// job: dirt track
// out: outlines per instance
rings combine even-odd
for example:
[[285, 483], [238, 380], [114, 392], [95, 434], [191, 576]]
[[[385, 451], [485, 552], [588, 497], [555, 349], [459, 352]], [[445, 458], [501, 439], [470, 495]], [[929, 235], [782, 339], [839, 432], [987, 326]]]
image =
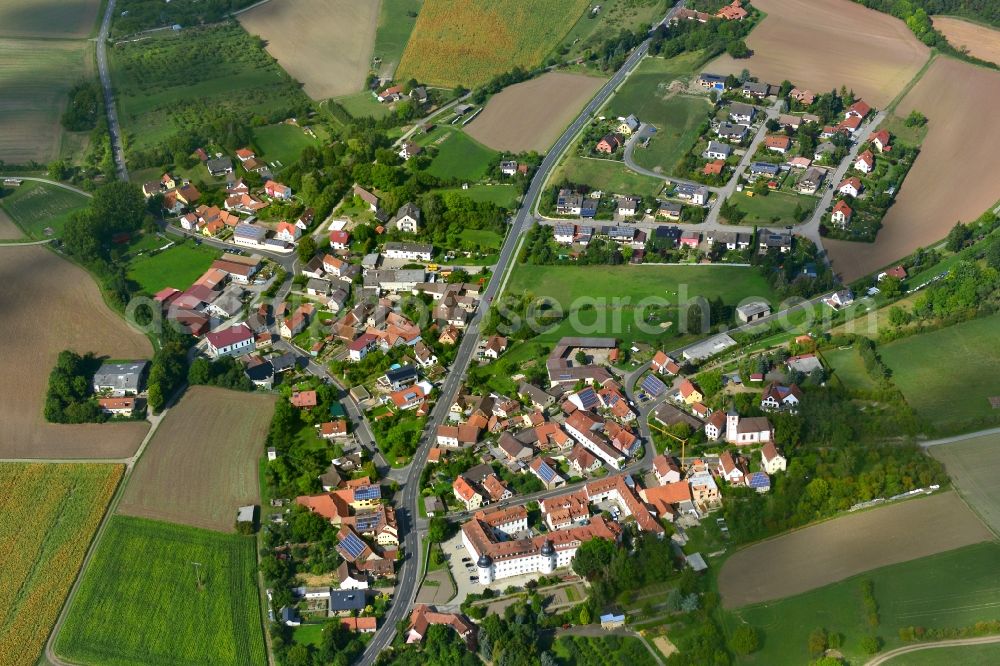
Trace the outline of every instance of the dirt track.
[[0, 458], [117, 458], [131, 456], [149, 428], [146, 422], [115, 424], [65, 425], [47, 424], [43, 418], [44, 395], [49, 374], [59, 352], [67, 348], [81, 353], [90, 351], [115, 358], [151, 358], [152, 350], [147, 338], [128, 328], [122, 319], [104, 304], [97, 286], [84, 271], [48, 250], [40, 246], [0, 247], [0, 340], [0, 364], [4, 369], [4, 380], [0, 385]]
[[824, 241], [836, 271], [849, 281], [883, 267], [921, 247], [926, 247], [944, 238], [957, 221], [969, 222], [996, 204], [1000, 196], [1000, 180], [996, 176], [997, 152], [1000, 148], [1000, 124], [995, 122], [996, 109], [1000, 106], [1000, 73], [940, 56], [895, 111], [904, 118], [914, 108], [929, 117], [928, 133], [917, 159], [903, 184], [896, 201], [890, 209], [874, 244]]
[[755, 52], [751, 58], [735, 60], [725, 55], [706, 66], [708, 72], [738, 74], [745, 68], [763, 80], [777, 84], [786, 79], [817, 92], [825, 92], [843, 85], [879, 107], [891, 101], [927, 60], [929, 52], [899, 19], [868, 9], [849, 0], [755, 0], [753, 5], [769, 15], [747, 38], [747, 45]]
[[266, 3], [239, 15], [238, 19], [247, 31], [260, 36], [267, 41], [266, 49], [292, 77], [301, 82], [307, 95], [316, 100], [362, 91], [369, 68], [379, 11], [379, 2], [348, 0], [281, 0]]
[[493, 97], [478, 117], [466, 127], [468, 134], [491, 148], [516, 152], [535, 150], [541, 152], [547, 151], [584, 105], [604, 82], [603, 78], [577, 74], [551, 72], [532, 80], [509, 87]]
[[969, 54], [977, 58], [1000, 64], [1000, 31], [956, 18], [939, 16], [932, 19], [934, 27], [944, 34], [950, 44], [959, 49], [967, 48]]
[[196, 386], [189, 389], [178, 404], [168, 413], [137, 464], [118, 508], [120, 513], [225, 531], [233, 531], [237, 506], [259, 503], [258, 463], [273, 410], [274, 396], [231, 391], [210, 387]]
[[943, 492], [930, 497], [896, 503], [875, 509], [847, 515], [759, 543], [737, 552], [724, 563], [718, 581], [724, 607], [734, 608], [795, 595], [883, 566], [911, 560], [991, 539], [992, 535], [954, 492]]

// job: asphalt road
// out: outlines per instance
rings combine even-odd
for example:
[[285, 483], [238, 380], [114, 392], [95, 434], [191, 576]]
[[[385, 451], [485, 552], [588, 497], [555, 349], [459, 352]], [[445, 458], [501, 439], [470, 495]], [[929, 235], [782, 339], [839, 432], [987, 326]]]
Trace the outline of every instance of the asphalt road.
[[[647, 53], [649, 44], [647, 39], [630, 55], [622, 66], [601, 88], [547, 153], [530, 184], [501, 249], [494, 275], [483, 294], [478, 308], [463, 337], [453, 365], [440, 391], [440, 396], [429, 416], [426, 429], [402, 487], [402, 496], [397, 505], [397, 516], [405, 517], [400, 523], [401, 533], [406, 533], [401, 541], [407, 555], [400, 568], [393, 602], [379, 629], [358, 662], [363, 666], [372, 664], [380, 652], [390, 644], [395, 634], [397, 623], [407, 615], [415, 597], [421, 562], [421, 527], [416, 519], [419, 514], [419, 478], [435, 439], [437, 427], [445, 422], [449, 408], [461, 385], [475, 352], [480, 336], [480, 324], [494, 297], [498, 295], [508, 270], [512, 265], [522, 236], [535, 222], [530, 212], [550, 173], [574, 138], [589, 120], [601, 108]], [[671, 16], [682, 3], [678, 3], [667, 16]]]
[[128, 173], [122, 141], [120, 125], [118, 119], [110, 73], [107, 60], [106, 45], [109, 37], [110, 25], [115, 9], [115, 0], [108, 0], [106, 9], [96, 41], [96, 55], [101, 82], [103, 90], [111, 143], [118, 179], [128, 182]]

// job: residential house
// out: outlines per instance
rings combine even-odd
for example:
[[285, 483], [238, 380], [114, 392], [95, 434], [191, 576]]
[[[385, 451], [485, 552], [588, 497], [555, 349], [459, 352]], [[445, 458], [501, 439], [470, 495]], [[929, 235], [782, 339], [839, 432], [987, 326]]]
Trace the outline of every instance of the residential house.
[[551, 458], [540, 456], [532, 460], [528, 467], [531, 472], [539, 479], [547, 490], [551, 490], [566, 485], [566, 480], [558, 471], [556, 464]]
[[433, 245], [425, 243], [401, 242], [390, 242], [385, 244], [384, 249], [384, 257], [391, 259], [400, 259], [412, 261], [420, 260], [425, 261], [430, 261], [432, 257]]
[[617, 128], [618, 133], [625, 136], [630, 136], [639, 129], [640, 123], [636, 116], [632, 114], [624, 118], [619, 118], [619, 124]]
[[717, 90], [721, 92], [725, 92], [727, 77], [709, 73], [702, 72], [699, 76], [697, 80], [698, 85], [709, 90]]
[[796, 412], [802, 398], [802, 393], [798, 386], [794, 384], [789, 386], [785, 386], [776, 382], [771, 382], [764, 390], [761, 400], [761, 409], [765, 411], [771, 411], [786, 410], [792, 412]]
[[882, 129], [875, 132], [869, 136], [868, 140], [875, 148], [880, 153], [888, 152], [891, 150], [890, 139], [890, 133], [886, 130]]
[[699, 231], [687, 230], [682, 232], [678, 242], [679, 246], [697, 249], [700, 244], [701, 240], [701, 235]]
[[226, 356], [238, 356], [253, 352], [255, 348], [255, 335], [248, 325], [244, 322], [227, 328], [206, 334], [207, 349], [213, 358], [220, 358]]
[[682, 474], [679, 466], [677, 462], [672, 456], [668, 456], [664, 454], [659, 454], [652, 460], [653, 470], [658, 481], [661, 485], [678, 482], [682, 479]]
[[404, 411], [417, 408], [423, 403], [426, 397], [426, 391], [419, 383], [393, 392], [389, 394], [389, 398], [397, 410]]
[[625, 217], [630, 217], [636, 215], [638, 206], [640, 201], [638, 197], [630, 196], [620, 196], [616, 198], [616, 202], [618, 215]]
[[272, 198], [286, 200], [291, 199], [292, 195], [292, 189], [288, 186], [268, 179], [264, 186], [264, 190], [266, 195]]
[[381, 201], [379, 197], [356, 184], [355, 183], [353, 190], [353, 194], [365, 203], [368, 204], [370, 212], [377, 213], [379, 210]]
[[707, 148], [703, 154], [706, 159], [714, 159], [725, 160], [732, 154], [732, 148], [727, 144], [711, 141], [710, 141]]
[[813, 156], [814, 161], [819, 161], [828, 155], [831, 160], [837, 148], [836, 145], [830, 142], [821, 142], [816, 148]]
[[694, 205], [704, 206], [707, 202], [709, 197], [709, 191], [707, 187], [703, 185], [698, 185], [687, 183], [678, 183], [675, 189], [675, 196], [681, 199], [688, 200]]
[[149, 367], [149, 361], [131, 361], [119, 363], [103, 363], [95, 374], [92, 383], [94, 394], [116, 397], [134, 396], [142, 391]]
[[719, 476], [726, 480], [731, 485], [743, 485], [747, 472], [743, 463], [742, 459], [738, 456], [734, 458], [733, 453], [726, 451], [719, 456]]
[[874, 160], [874, 156], [870, 150], [866, 150], [860, 154], [854, 163], [854, 168], [863, 173], [867, 174], [871, 173], [874, 169], [875, 164]]
[[780, 114], [777, 121], [781, 127], [790, 128], [796, 132], [800, 126], [802, 119], [798, 116], [787, 114]]
[[680, 220], [682, 212], [682, 204], [670, 201], [660, 201], [656, 216], [673, 220]]
[[752, 122], [756, 114], [756, 108], [751, 105], [737, 102], [730, 105], [729, 110], [729, 118], [732, 122], [742, 124], [748, 124]]
[[716, 16], [719, 18], [730, 21], [734, 20], [741, 21], [749, 14], [742, 6], [741, 0], [734, 0], [731, 4], [721, 7]]
[[785, 471], [787, 466], [787, 460], [778, 450], [773, 442], [768, 442], [761, 448], [761, 460], [764, 471], [768, 474], [773, 475], [780, 471]]
[[741, 142], [746, 136], [749, 129], [747, 125], [741, 124], [734, 124], [727, 122], [721, 122], [716, 131], [720, 138], [732, 141]]
[[853, 212], [852, 208], [842, 199], [837, 201], [833, 208], [831, 215], [831, 222], [843, 228], [847, 226], [850, 222]]
[[773, 250], [777, 250], [783, 254], [789, 252], [792, 248], [793, 241], [791, 232], [786, 230], [778, 231], [763, 228], [759, 230], [758, 239], [758, 250], [761, 255]]
[[849, 177], [840, 182], [837, 187], [837, 191], [842, 194], [857, 197], [863, 189], [863, 186], [859, 178], [855, 177]]
[[301, 236], [302, 231], [297, 225], [289, 223], [286, 221], [282, 221], [277, 224], [275, 232], [275, 239], [287, 242], [296, 242]]
[[456, 499], [463, 504], [468, 511], [476, 510], [482, 506], [483, 502], [483, 495], [479, 492], [466, 480], [464, 476], [460, 475], [453, 481], [453, 491]]
[[511, 160], [505, 160], [500, 162], [500, 171], [503, 176], [512, 176], [516, 175], [518, 166], [518, 162]]
[[845, 113], [845, 119], [855, 118], [862, 120], [870, 114], [872, 110], [872, 107], [862, 100], [858, 100], [849, 107]]
[[420, 225], [421, 213], [420, 209], [412, 203], [408, 202], [399, 208], [394, 219], [395, 226], [400, 231], [407, 233], [417, 233]]
[[720, 175], [723, 173], [726, 163], [722, 159], [717, 159], [705, 164], [701, 172], [705, 175]]
[[404, 160], [408, 160], [422, 152], [423, 148], [418, 144], [412, 141], [408, 140], [404, 141], [398, 155]]
[[211, 176], [218, 177], [227, 174], [233, 173], [233, 165], [231, 160], [226, 157], [217, 157], [206, 162], [206, 167]]
[[501, 336], [493, 335], [487, 340], [482, 353], [483, 357], [495, 360], [507, 349], [507, 338]]
[[657, 351], [651, 362], [651, 369], [655, 372], [662, 374], [675, 375], [680, 372], [680, 367], [676, 361], [662, 351]]
[[825, 171], [814, 167], [810, 167], [805, 170], [799, 179], [795, 187], [798, 192], [805, 194], [815, 194], [821, 185], [825, 177]]
[[791, 141], [790, 137], [783, 135], [765, 135], [764, 146], [771, 151], [783, 154], [789, 150], [791, 146]]
[[757, 177], [762, 176], [770, 178], [776, 176], [780, 171], [780, 165], [764, 162], [755, 162], [750, 165], [749, 170], [751, 177]]
[[811, 91], [807, 89], [800, 89], [795, 87], [789, 93], [790, 97], [805, 106], [811, 106], [815, 100], [815, 94]]
[[295, 407], [301, 409], [309, 409], [317, 406], [318, 402], [316, 390], [307, 390], [305, 391], [297, 391], [293, 392], [289, 399], [291, 404]]
[[599, 140], [595, 147], [596, 152], [607, 154], [613, 154], [622, 146], [620, 139], [614, 134], [607, 134]]
[[98, 405], [102, 413], [114, 416], [132, 417], [136, 406], [136, 397], [107, 397], [98, 399]]
[[768, 96], [771, 91], [771, 86], [766, 83], [748, 81], [743, 84], [741, 91], [743, 96], [762, 99]]

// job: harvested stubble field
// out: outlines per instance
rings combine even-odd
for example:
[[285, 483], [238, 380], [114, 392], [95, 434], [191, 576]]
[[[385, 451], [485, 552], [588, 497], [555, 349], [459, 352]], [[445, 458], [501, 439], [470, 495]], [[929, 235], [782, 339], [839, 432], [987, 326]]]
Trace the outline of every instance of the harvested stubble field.
[[21, 231], [4, 211], [0, 208], [0, 240], [14, 240], [23, 238], [24, 236]]
[[995, 176], [996, 155], [1000, 147], [1000, 124], [995, 122], [996, 109], [1000, 106], [1000, 73], [945, 57], [939, 57], [902, 101], [895, 112], [904, 118], [911, 110], [918, 110], [929, 118], [927, 136], [921, 147], [921, 152], [884, 220], [875, 244], [824, 241], [836, 271], [848, 282], [872, 272], [921, 247], [926, 247], [944, 238], [957, 221], [967, 222], [975, 219], [1000, 200], [1000, 180]]
[[237, 506], [259, 503], [258, 460], [273, 410], [274, 396], [244, 393], [211, 387], [195, 386], [188, 390], [177, 406], [170, 410], [136, 466], [129, 484], [118, 506], [119, 513], [174, 522], [221, 531], [233, 531]]
[[543, 152], [549, 149], [566, 127], [604, 82], [604, 78], [561, 72], [550, 72], [531, 80], [509, 87], [492, 97], [478, 117], [466, 127], [467, 134], [493, 149], [515, 152], [534, 151]]
[[956, 17], [936, 16], [932, 18], [933, 26], [943, 34], [951, 45], [959, 49], [966, 49], [970, 56], [995, 63], [1000, 64], [1000, 31], [990, 27], [970, 22]]
[[100, 0], [61, 0], [57, 2], [50, 0], [0, 0], [0, 36], [15, 37], [59, 38], [66, 39], [88, 37], [94, 28], [98, 10], [101, 5]]
[[734, 608], [795, 595], [883, 566], [911, 560], [991, 539], [993, 535], [955, 492], [944, 492], [929, 497], [896, 503], [874, 509], [846, 515], [767, 540], [739, 551], [727, 559], [720, 572], [718, 581], [724, 607]]
[[[0, 128], [0, 159], [10, 164], [25, 164], [33, 160], [42, 163], [52, 160], [59, 154], [63, 134], [60, 118], [66, 104], [69, 89], [83, 77], [89, 68], [87, 55], [90, 48], [86, 41], [27, 39], [10, 39], [0, 37]], [[0, 15], [0, 27], [5, 24]]]
[[284, 0], [280, 2], [267, 2], [239, 15], [238, 19], [248, 32], [261, 36], [267, 43], [266, 49], [292, 77], [301, 82], [307, 95], [316, 100], [352, 93], [363, 88], [369, 68], [378, 17], [379, 3], [350, 0]]
[[266, 662], [256, 575], [255, 540], [250, 537], [219, 533], [131, 517], [113, 516], [86, 571], [57, 640], [56, 652], [75, 663], [105, 666], [141, 664], [145, 666], [263, 666]]
[[996, 482], [997, 475], [1000, 471], [1000, 435], [992, 434], [973, 438], [963, 441], [929, 447], [928, 451], [945, 465], [946, 470], [960, 493], [973, 508], [994, 531], [1000, 534], [1000, 486]]
[[522, 0], [515, 2], [499, 0], [425, 0], [397, 71], [397, 80], [416, 79], [421, 82], [444, 87], [451, 87], [457, 84], [474, 87], [518, 66], [529, 69], [540, 64], [555, 46], [560, 43], [589, 4], [588, 0]]
[[6, 342], [0, 347], [0, 361], [9, 380], [0, 384], [0, 421], [3, 425], [3, 435], [0, 439], [0, 458], [120, 458], [132, 455], [148, 429], [146, 422], [75, 425], [48, 424], [43, 419], [43, 406], [49, 373], [59, 352], [65, 349], [119, 358], [151, 358], [152, 350], [147, 338], [129, 328], [125, 322], [105, 305], [97, 286], [83, 270], [41, 246], [0, 247], [0, 313], [0, 338]]
[[706, 71], [739, 74], [744, 68], [762, 80], [777, 84], [786, 79], [817, 92], [839, 89], [842, 84], [878, 107], [883, 106], [892, 100], [914, 76], [929, 57], [929, 50], [915, 37], [901, 20], [866, 8], [849, 0], [755, 0], [754, 6], [768, 15], [746, 40], [754, 55], [749, 59], [735, 60], [726, 55], [709, 64]]
[[0, 662], [8, 666], [33, 665], [39, 660], [44, 644], [82, 562], [84, 555], [124, 469], [123, 465], [1, 463], [0, 471], [0, 558], [3, 562], [3, 573], [0, 577]]

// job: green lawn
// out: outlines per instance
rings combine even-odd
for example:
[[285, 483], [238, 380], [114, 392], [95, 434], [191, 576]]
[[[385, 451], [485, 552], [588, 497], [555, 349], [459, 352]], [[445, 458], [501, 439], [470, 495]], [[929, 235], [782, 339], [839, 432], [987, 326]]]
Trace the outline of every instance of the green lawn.
[[[988, 542], [874, 570], [859, 576], [794, 597], [744, 608], [723, 615], [727, 633], [731, 633], [741, 622], [747, 622], [762, 632], [761, 650], [750, 657], [743, 659], [743, 663], [773, 666], [798, 666], [808, 662], [807, 640], [810, 633], [818, 627], [841, 634], [845, 637], [840, 651], [853, 663], [863, 663], [865, 659], [859, 645], [860, 639], [872, 632], [884, 641], [884, 651], [903, 645], [898, 634], [900, 628], [912, 626], [931, 628], [965, 627], [978, 621], [996, 619], [996, 592], [1000, 584], [995, 565], [1000, 557], [1000, 543]], [[860, 580], [871, 579], [879, 608], [880, 624], [873, 632], [868, 626], [862, 603]], [[910, 663], [904, 659], [893, 663]]]
[[454, 193], [468, 198], [478, 202], [491, 202], [503, 208], [513, 209], [517, 204], [520, 193], [517, 187], [511, 184], [490, 185], [486, 184], [474, 184], [464, 191], [461, 187], [440, 189], [435, 192], [443, 193]]
[[799, 224], [794, 215], [797, 207], [810, 211], [815, 207], [816, 202], [815, 198], [793, 193], [778, 191], [769, 191], [766, 196], [759, 194], [752, 197], [747, 196], [743, 193], [736, 193], [730, 198], [746, 215], [740, 223], [746, 225], [757, 225], [778, 224], [782, 225]]
[[303, 150], [308, 146], [321, 147], [321, 142], [307, 135], [300, 127], [284, 124], [277, 124], [260, 127], [253, 130], [254, 142], [261, 158], [269, 162], [279, 162], [282, 167], [289, 165], [296, 161]]
[[[486, 175], [490, 162], [496, 157], [497, 152], [479, 143], [460, 130], [454, 129], [443, 134], [444, 139], [433, 143], [438, 151], [426, 171], [437, 178], [477, 181]], [[430, 136], [436, 136], [433, 131]]]
[[835, 349], [823, 353], [824, 358], [834, 371], [835, 375], [843, 384], [845, 388], [852, 390], [873, 390], [878, 386], [867, 372], [857, 351], [853, 346], [846, 349]]
[[503, 242], [503, 237], [498, 233], [488, 230], [484, 230], [464, 229], [459, 235], [460, 239], [465, 243], [477, 245], [484, 249], [491, 250], [496, 250], [500, 248]]
[[943, 430], [970, 429], [980, 424], [993, 423], [997, 420], [997, 410], [992, 409], [988, 401], [990, 396], [1000, 396], [1000, 314], [965, 322], [932, 332], [912, 336], [878, 347], [882, 359], [891, 370], [893, 381], [916, 412]]
[[332, 100], [341, 105], [353, 118], [370, 117], [378, 119], [388, 115], [389, 111], [389, 104], [380, 104], [370, 91], [363, 91]]
[[24, 181], [20, 187], [8, 190], [8, 194], [0, 200], [0, 205], [12, 219], [29, 236], [36, 239], [48, 238], [44, 230], [48, 228], [54, 229], [54, 235], [58, 236], [72, 213], [85, 207], [89, 200], [84, 196], [57, 186], [33, 181]]
[[322, 643], [322, 634], [325, 624], [303, 624], [293, 629], [293, 639], [296, 644], [307, 645], [311, 645], [316, 647], [320, 647]]
[[[561, 324], [537, 337], [541, 341], [554, 341], [565, 335], [613, 336], [626, 341], [643, 340], [654, 343], [670, 340], [686, 334], [679, 330], [679, 302], [701, 296], [711, 301], [718, 299], [730, 309], [744, 298], [753, 297], [776, 303], [777, 297], [764, 278], [752, 268], [720, 265], [690, 266], [540, 266], [521, 264], [516, 267], [508, 285], [509, 291], [554, 299], [568, 315]], [[641, 303], [646, 298], [658, 299], [653, 304]], [[661, 328], [661, 322], [671, 324]]]
[[201, 129], [224, 113], [249, 126], [253, 120], [277, 122], [310, 102], [299, 87], [264, 49], [259, 40], [249, 35], [235, 22], [202, 28], [187, 28], [180, 32], [167, 31], [156, 33], [140, 41], [126, 43], [109, 50], [109, 61], [116, 89], [120, 120], [128, 139], [126, 145], [130, 151], [148, 149], [184, 130]]
[[901, 655], [886, 662], [890, 666], [977, 666], [992, 663], [1000, 663], [1000, 644], [988, 644], [984, 645], [971, 645], [930, 649]]
[[995, 483], [996, 474], [1000, 471], [1000, 434], [988, 434], [959, 441], [931, 447], [927, 450], [933, 457], [943, 463], [947, 472], [963, 498], [983, 520], [996, 532], [1000, 532], [1000, 484]]
[[[679, 160], [690, 151], [699, 138], [699, 129], [711, 108], [707, 97], [683, 95], [676, 95], [660, 102], [658, 112], [657, 133], [651, 138], [647, 147], [637, 146], [634, 152], [636, 163], [648, 169], [660, 169], [665, 173], [672, 173]], [[640, 120], [647, 121], [647, 118], [640, 115]]]
[[622, 194], [636, 194], [648, 202], [652, 201], [663, 187], [663, 181], [657, 178], [638, 174], [629, 170], [622, 162], [581, 157], [571, 153], [558, 168], [548, 182], [551, 184], [560, 182], [564, 179], [579, 185], [586, 185], [607, 192]]
[[669, 94], [668, 87], [673, 80], [688, 80], [695, 74], [704, 60], [703, 53], [699, 51], [693, 51], [671, 58], [648, 57], [643, 60], [632, 74], [611, 99], [606, 107], [607, 115], [620, 116], [635, 114], [643, 121], [662, 127], [669, 124], [675, 117], [663, 102]]
[[569, 52], [561, 58], [571, 60], [583, 54], [588, 49], [595, 47], [605, 40], [609, 34], [616, 34], [623, 30], [635, 31], [640, 28], [648, 28], [654, 21], [662, 19], [668, 8], [668, 3], [664, 0], [606, 0], [600, 3], [601, 10], [596, 16], [591, 12], [585, 12], [576, 22], [569, 32], [563, 39], [561, 45], [569, 48]]
[[[184, 290], [203, 274], [220, 255], [220, 251], [205, 245], [197, 246], [191, 240], [175, 245], [161, 252], [147, 252], [134, 258], [129, 265], [128, 278], [139, 284], [141, 290], [149, 294], [154, 294], [167, 286]], [[133, 247], [134, 252], [140, 251]], [[167, 242], [163, 241], [158, 247]]]
[[879, 127], [879, 129], [885, 129], [889, 131], [892, 136], [892, 141], [902, 143], [912, 147], [920, 146], [927, 134], [929, 128], [927, 123], [921, 127], [907, 127], [904, 122], [904, 118], [891, 114]]
[[379, 70], [386, 76], [391, 77], [397, 67], [416, 21], [416, 17], [422, 5], [422, 0], [382, 0], [372, 56], [383, 59]]
[[94, 556], [83, 575], [83, 581], [59, 635], [56, 650], [61, 656], [78, 663], [121, 666], [132, 664], [184, 666], [205, 664], [249, 666], [266, 664], [256, 573], [255, 540], [249, 537], [219, 533], [131, 517], [113, 516]]

